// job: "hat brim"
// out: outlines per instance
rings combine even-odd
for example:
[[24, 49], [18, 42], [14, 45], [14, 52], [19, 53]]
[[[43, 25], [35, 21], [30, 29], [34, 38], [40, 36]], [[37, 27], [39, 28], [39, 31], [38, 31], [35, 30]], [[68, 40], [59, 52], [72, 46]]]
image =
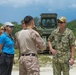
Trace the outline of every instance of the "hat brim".
[[56, 21], [61, 22], [63, 22], [59, 19]]

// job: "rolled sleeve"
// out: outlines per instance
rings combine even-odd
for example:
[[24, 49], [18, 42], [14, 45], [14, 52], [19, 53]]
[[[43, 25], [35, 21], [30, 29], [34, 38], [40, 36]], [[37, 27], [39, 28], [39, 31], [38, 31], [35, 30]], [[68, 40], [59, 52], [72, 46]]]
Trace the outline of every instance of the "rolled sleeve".
[[72, 31], [69, 36], [70, 41], [70, 45], [76, 46], [75, 45], [75, 37]]

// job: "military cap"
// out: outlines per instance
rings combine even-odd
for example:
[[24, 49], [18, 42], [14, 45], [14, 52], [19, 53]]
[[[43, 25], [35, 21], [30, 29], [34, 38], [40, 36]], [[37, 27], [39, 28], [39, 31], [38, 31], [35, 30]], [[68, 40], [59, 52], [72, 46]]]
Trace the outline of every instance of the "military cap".
[[65, 23], [67, 22], [67, 19], [63, 16], [59, 18], [58, 21], [59, 23], [59, 21]]

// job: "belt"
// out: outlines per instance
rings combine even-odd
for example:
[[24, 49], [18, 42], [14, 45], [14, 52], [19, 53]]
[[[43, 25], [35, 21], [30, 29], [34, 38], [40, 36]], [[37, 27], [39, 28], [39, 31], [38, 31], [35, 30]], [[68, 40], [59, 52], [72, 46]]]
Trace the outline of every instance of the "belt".
[[9, 55], [15, 55], [13, 54], [9, 54], [4, 52], [4, 54]]
[[38, 56], [36, 54], [30, 53], [28, 54], [21, 54], [21, 56]]

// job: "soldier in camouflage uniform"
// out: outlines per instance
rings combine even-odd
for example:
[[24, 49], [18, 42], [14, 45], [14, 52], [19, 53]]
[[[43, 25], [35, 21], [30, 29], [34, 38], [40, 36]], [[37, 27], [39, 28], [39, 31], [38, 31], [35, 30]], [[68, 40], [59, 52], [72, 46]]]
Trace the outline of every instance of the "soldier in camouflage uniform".
[[[70, 29], [66, 28], [66, 18], [64, 17], [62, 17], [58, 19], [58, 28], [54, 30], [51, 34], [48, 39], [48, 42], [50, 50], [51, 51], [53, 55], [53, 60], [52, 58], [53, 62], [53, 74], [56, 75], [61, 75], [61, 72], [63, 72], [63, 75], [69, 75], [69, 71], [70, 67], [69, 69], [69, 64], [72, 65], [74, 64], [74, 50], [75, 42], [75, 38], [73, 33]], [[54, 42], [54, 46], [55, 48], [52, 47], [52, 40]]]
[[20, 50], [21, 54], [21, 56], [19, 60], [19, 75], [40, 75], [40, 71], [39, 66], [37, 54], [37, 48], [39, 48], [41, 50], [45, 50], [46, 48], [45, 42], [43, 40], [38, 33], [39, 32], [37, 32], [31, 28], [35, 27], [34, 26], [34, 21], [32, 17], [31, 16], [27, 16], [24, 18], [25, 26], [26, 24], [26, 29], [25, 30], [21, 30], [18, 35], [17, 39], [18, 49]]

